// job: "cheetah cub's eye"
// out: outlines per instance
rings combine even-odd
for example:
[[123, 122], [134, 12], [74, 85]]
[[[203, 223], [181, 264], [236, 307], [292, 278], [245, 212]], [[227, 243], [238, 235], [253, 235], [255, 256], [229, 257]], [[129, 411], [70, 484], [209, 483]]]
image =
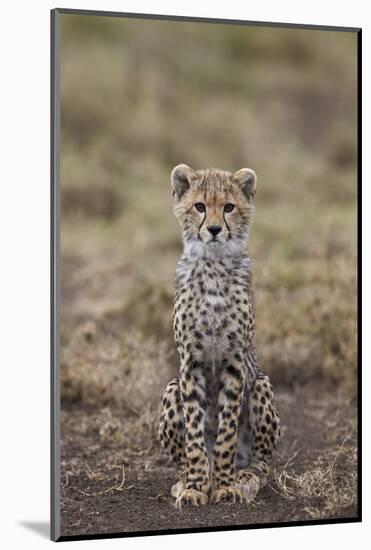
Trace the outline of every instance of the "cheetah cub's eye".
[[232, 212], [234, 210], [235, 206], [235, 205], [231, 203], [227, 203], [224, 207], [224, 211], [228, 213]]
[[202, 213], [206, 211], [206, 208], [204, 203], [202, 203], [198, 202], [200, 203], [195, 203], [195, 207], [198, 212]]

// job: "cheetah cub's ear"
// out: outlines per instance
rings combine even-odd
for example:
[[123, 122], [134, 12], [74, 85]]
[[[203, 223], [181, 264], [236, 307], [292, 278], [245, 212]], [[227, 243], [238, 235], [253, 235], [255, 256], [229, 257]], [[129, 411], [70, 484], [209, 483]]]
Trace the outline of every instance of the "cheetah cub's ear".
[[254, 171], [248, 168], [242, 168], [234, 173], [232, 176], [232, 180], [238, 185], [245, 196], [249, 202], [254, 198], [256, 190], [256, 183], [257, 179], [256, 175]]
[[194, 171], [188, 166], [184, 164], [180, 164], [173, 169], [171, 173], [171, 182], [173, 190], [173, 196], [176, 200], [180, 200], [190, 187], [190, 181], [193, 175], [194, 175]]

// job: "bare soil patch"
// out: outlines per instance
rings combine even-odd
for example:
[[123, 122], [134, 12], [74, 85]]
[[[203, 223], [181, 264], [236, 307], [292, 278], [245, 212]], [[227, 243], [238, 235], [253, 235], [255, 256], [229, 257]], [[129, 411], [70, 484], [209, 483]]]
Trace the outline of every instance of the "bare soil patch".
[[309, 520], [323, 518], [355, 518], [357, 514], [357, 503], [355, 407], [338, 396], [328, 398], [313, 389], [276, 392], [282, 420], [283, 435], [268, 484], [259, 494], [256, 501], [250, 505], [230, 504], [208, 505], [201, 508], [185, 508], [177, 510], [170, 495], [170, 488], [175, 479], [175, 469], [160, 450], [156, 437], [156, 418], [149, 409], [140, 414], [113, 414], [106, 408], [101, 410], [70, 408], [62, 412], [61, 499], [62, 535], [75, 535], [234, 526]]

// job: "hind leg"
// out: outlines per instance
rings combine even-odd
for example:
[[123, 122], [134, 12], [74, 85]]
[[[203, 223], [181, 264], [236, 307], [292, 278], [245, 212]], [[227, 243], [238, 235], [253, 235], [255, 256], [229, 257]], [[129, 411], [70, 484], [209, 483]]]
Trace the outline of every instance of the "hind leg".
[[175, 378], [168, 383], [163, 394], [161, 402], [162, 406], [159, 427], [159, 435], [162, 446], [174, 463], [176, 465], [179, 479], [172, 487], [171, 491], [171, 495], [176, 498], [185, 487], [185, 473], [186, 463], [185, 448], [184, 425], [183, 413], [178, 378]]
[[237, 471], [236, 480], [239, 485], [245, 501], [250, 502], [254, 499], [260, 488], [265, 485], [269, 472], [269, 464], [271, 460], [273, 452], [276, 447], [280, 434], [280, 425], [278, 413], [274, 403], [272, 387], [267, 376], [263, 376], [256, 379], [249, 393], [247, 405], [248, 417], [245, 425], [247, 431], [241, 429], [239, 445], [240, 456], [244, 457], [244, 444], [249, 445], [250, 449], [249, 454], [248, 466]]

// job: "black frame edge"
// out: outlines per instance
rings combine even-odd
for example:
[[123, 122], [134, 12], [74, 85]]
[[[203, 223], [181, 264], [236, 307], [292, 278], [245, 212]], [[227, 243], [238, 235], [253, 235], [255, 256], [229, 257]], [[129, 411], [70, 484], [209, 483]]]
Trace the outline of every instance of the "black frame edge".
[[357, 406], [358, 410], [357, 425], [358, 465], [358, 477], [357, 481], [358, 497], [358, 516], [362, 522], [362, 29], [359, 29], [357, 36], [357, 335], [358, 339], [357, 346], [357, 373], [358, 377], [357, 384]]

